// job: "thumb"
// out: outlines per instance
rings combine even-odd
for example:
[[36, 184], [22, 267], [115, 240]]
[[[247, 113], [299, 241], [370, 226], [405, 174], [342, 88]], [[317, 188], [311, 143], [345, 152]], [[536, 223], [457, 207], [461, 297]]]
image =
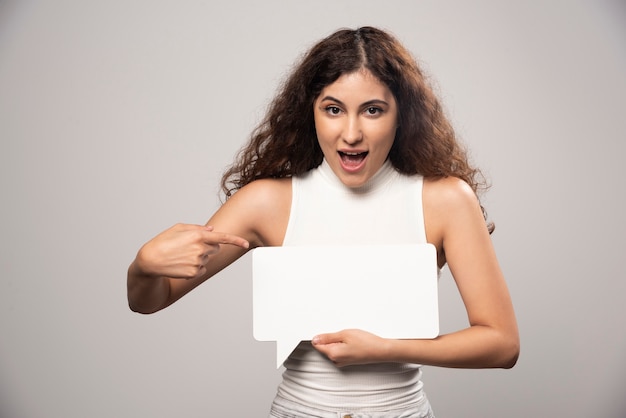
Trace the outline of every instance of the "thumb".
[[311, 341], [313, 345], [324, 345], [344, 342], [340, 332], [337, 333], [333, 333], [321, 334], [315, 336]]

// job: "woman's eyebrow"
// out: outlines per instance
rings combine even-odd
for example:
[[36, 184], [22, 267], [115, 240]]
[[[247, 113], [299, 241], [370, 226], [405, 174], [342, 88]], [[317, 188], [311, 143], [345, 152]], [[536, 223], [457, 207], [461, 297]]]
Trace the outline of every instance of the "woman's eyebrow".
[[373, 99], [363, 103], [362, 106], [364, 107], [372, 105], [384, 105], [388, 106], [389, 104], [385, 100], [379, 99]]
[[332, 101], [337, 103], [341, 105], [345, 104], [340, 100], [332, 96], [327, 95], [319, 101]]
[[[380, 99], [374, 99], [364, 102], [359, 106], [364, 107], [372, 105], [389, 105], [387, 104], [389, 103], [384, 100]], [[327, 101], [332, 101], [340, 105], [344, 106], [344, 103], [340, 100], [332, 96], [327, 95], [320, 100], [320, 102]]]

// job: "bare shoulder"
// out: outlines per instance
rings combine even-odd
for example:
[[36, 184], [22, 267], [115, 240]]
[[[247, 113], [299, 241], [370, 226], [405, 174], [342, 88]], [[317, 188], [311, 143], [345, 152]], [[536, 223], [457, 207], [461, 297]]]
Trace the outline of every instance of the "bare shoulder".
[[434, 179], [425, 179], [423, 191], [423, 202], [425, 225], [428, 242], [437, 246], [441, 265], [444, 260], [444, 241], [449, 240], [451, 234], [462, 229], [466, 229], [470, 225], [475, 225], [480, 228], [486, 228], [477, 196], [469, 185], [464, 181], [455, 177]]
[[252, 182], [242, 188], [235, 193], [225, 202], [223, 209], [227, 209], [229, 213], [236, 214], [237, 219], [245, 225], [254, 235], [254, 246], [281, 245], [287, 225], [291, 206], [291, 178], [281, 179], [263, 179]]
[[283, 178], [279, 179], [262, 179], [251, 182], [236, 192], [230, 199], [244, 199], [247, 201], [251, 201], [257, 204], [268, 204], [285, 199], [291, 200], [291, 178]]
[[423, 199], [425, 205], [429, 205], [436, 209], [445, 209], [450, 210], [475, 207], [478, 203], [477, 196], [469, 185], [464, 181], [455, 177], [447, 177], [445, 178], [430, 178], [424, 180]]

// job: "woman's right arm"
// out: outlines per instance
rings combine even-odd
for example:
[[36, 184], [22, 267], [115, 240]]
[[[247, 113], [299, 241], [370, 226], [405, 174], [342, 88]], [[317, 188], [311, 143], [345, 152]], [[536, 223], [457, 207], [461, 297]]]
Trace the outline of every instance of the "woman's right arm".
[[233, 195], [211, 218], [206, 225], [177, 224], [159, 234], [142, 246], [128, 270], [127, 283], [128, 304], [131, 310], [142, 313], [154, 313], [168, 306], [239, 258], [251, 248], [268, 245], [281, 245], [288, 218], [291, 199], [290, 179], [256, 181], [246, 186]]
[[[168, 306], [213, 275], [224, 266], [229, 264], [244, 253], [250, 245], [247, 239], [232, 234], [215, 232], [211, 226], [177, 224], [161, 233], [142, 246], [128, 270], [127, 285], [129, 306], [131, 310], [142, 313], [153, 313]], [[234, 248], [222, 248], [226, 245]]]

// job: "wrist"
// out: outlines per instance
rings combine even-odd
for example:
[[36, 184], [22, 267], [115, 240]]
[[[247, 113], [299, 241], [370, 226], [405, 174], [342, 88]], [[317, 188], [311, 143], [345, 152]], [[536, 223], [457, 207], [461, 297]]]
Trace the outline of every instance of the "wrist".
[[152, 279], [158, 276], [154, 270], [155, 269], [150, 268], [151, 264], [145, 253], [144, 246], [139, 251], [136, 256], [134, 260], [131, 264], [129, 268], [129, 273], [138, 278]]
[[386, 338], [383, 338], [380, 347], [380, 354], [382, 362], [391, 362], [395, 361], [395, 352], [396, 354], [395, 347], [396, 343], [398, 340]]

